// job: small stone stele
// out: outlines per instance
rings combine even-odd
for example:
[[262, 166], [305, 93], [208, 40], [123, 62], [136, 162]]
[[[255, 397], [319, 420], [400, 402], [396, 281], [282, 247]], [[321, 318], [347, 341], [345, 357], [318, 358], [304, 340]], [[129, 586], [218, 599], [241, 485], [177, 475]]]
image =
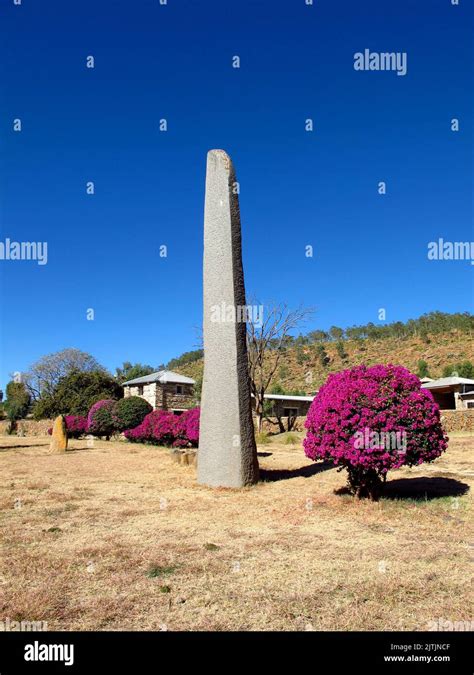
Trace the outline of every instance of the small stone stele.
[[188, 449], [185, 450], [173, 449], [170, 453], [173, 460], [177, 463], [181, 465], [190, 466], [194, 466], [196, 463], [196, 451]]
[[52, 434], [52, 438], [50, 446], [50, 451], [56, 453], [64, 452], [67, 450], [68, 442], [67, 435], [66, 424], [64, 416], [60, 415], [55, 420], [53, 426]]
[[197, 453], [194, 451], [185, 451], [185, 452], [182, 457], [181, 462], [182, 464], [192, 466], [196, 464], [196, 459]]

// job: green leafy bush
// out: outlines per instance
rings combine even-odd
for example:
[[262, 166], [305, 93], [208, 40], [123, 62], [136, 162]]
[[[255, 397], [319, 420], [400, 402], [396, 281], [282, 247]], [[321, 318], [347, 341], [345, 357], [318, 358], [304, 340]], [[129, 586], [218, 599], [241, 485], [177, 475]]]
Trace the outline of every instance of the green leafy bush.
[[22, 382], [18, 382], [10, 381], [6, 387], [6, 394], [7, 398], [4, 405], [5, 410], [8, 417], [12, 422], [23, 418], [27, 414], [30, 403], [30, 396], [25, 386]]
[[124, 431], [129, 429], [133, 429], [141, 424], [144, 419], [153, 409], [151, 405], [147, 401], [140, 397], [136, 396], [132, 396], [117, 401], [112, 412], [112, 416], [115, 428], [119, 431]]
[[123, 394], [123, 389], [110, 375], [102, 370], [84, 372], [74, 371], [62, 378], [50, 393], [44, 395], [34, 404], [33, 413], [34, 419], [53, 418], [61, 414], [87, 416], [92, 405], [100, 400], [109, 399], [119, 399]]

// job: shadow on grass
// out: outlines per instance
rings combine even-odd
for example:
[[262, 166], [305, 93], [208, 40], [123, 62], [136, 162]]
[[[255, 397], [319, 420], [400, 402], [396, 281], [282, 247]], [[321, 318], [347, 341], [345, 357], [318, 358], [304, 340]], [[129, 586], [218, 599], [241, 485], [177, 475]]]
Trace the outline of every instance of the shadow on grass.
[[272, 482], [282, 480], [286, 480], [299, 477], [309, 478], [318, 473], [335, 468], [334, 464], [331, 462], [319, 462], [313, 464], [307, 465], [293, 469], [260, 469], [260, 480], [263, 482]]
[[460, 481], [454, 479], [441, 477], [419, 477], [415, 478], [405, 478], [388, 481], [385, 485], [382, 495], [382, 499], [396, 499], [429, 500], [446, 497], [458, 497], [466, 494], [469, 490], [469, 485]]
[[258, 451], [257, 453], [258, 457], [266, 457], [271, 456], [274, 454], [271, 452]]
[[[18, 444], [5, 446], [0, 445], [0, 452], [6, 452], [12, 449], [21, 449], [28, 450], [34, 447], [39, 447], [49, 449], [50, 441], [45, 443], [37, 443], [33, 446], [27, 445], [22, 445]], [[84, 447], [78, 447], [74, 448], [70, 447], [63, 453], [65, 454], [72, 454], [77, 452], [81, 452], [88, 449], [88, 445]], [[60, 453], [51, 453], [54, 454], [62, 454]]]
[[[17, 448], [25, 449], [29, 449], [31, 446], [24, 444], [16, 444], [14, 445], [0, 445], [0, 451], [7, 451], [11, 449], [19, 449]], [[49, 442], [45, 443], [36, 443], [35, 446], [49, 447]]]

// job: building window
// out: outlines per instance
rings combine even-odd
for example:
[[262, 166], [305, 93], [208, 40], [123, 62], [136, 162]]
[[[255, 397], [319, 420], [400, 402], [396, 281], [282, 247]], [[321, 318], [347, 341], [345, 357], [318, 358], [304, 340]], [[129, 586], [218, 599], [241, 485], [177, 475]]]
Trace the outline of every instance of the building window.
[[474, 401], [468, 401], [467, 404], [467, 408], [474, 408]]
[[296, 408], [284, 408], [283, 415], [285, 417], [297, 417], [298, 415], [298, 409]]
[[183, 385], [176, 385], [176, 394], [180, 395], [184, 393], [184, 389]]
[[144, 385], [139, 385], [137, 389], [138, 389], [137, 394], [138, 396], [142, 396], [144, 392]]

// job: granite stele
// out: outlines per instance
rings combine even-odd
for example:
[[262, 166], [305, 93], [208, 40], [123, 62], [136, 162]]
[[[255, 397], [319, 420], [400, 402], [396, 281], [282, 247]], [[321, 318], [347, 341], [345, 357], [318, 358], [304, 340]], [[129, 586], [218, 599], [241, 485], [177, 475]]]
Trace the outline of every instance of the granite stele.
[[241, 248], [241, 228], [237, 185], [231, 158], [222, 150], [211, 150], [207, 157], [206, 192], [205, 196], [203, 288], [204, 294], [203, 318], [204, 360], [197, 475], [199, 484], [236, 488], [258, 482], [258, 463], [252, 416], [246, 341], [246, 303]]

